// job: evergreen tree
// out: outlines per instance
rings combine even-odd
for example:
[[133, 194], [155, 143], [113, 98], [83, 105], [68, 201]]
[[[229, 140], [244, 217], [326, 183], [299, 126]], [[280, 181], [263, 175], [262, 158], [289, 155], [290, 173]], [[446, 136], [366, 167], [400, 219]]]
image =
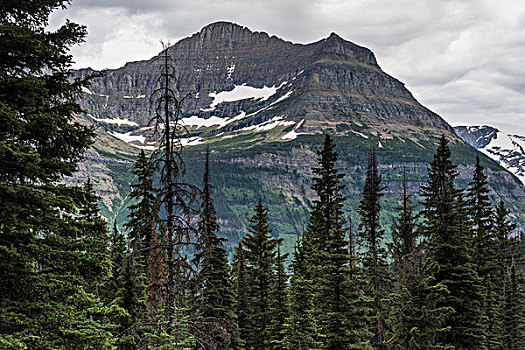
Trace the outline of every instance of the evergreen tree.
[[301, 238], [300, 236], [295, 247], [294, 258], [292, 262], [292, 274], [290, 280], [290, 286], [288, 295], [289, 305], [289, 315], [286, 321], [285, 328], [285, 336], [283, 340], [284, 349], [291, 350], [299, 349], [308, 350], [319, 349], [321, 346], [317, 339], [318, 330], [317, 323], [314, 313], [313, 295], [310, 259], [312, 255], [311, 239], [304, 236], [310, 234], [306, 230]]
[[403, 174], [402, 193], [400, 203], [398, 210], [398, 216], [394, 218], [392, 226], [392, 241], [390, 247], [393, 269], [400, 281], [406, 273], [412, 269], [417, 259], [419, 252], [417, 248], [417, 239], [418, 233], [416, 227], [416, 217], [413, 212], [413, 206], [411, 202], [412, 196], [408, 194], [406, 178], [406, 173]]
[[507, 279], [508, 271], [513, 262], [519, 255], [519, 249], [516, 241], [512, 236], [517, 226], [510, 221], [503, 201], [500, 201], [496, 209], [494, 214], [493, 237], [494, 241], [493, 245], [496, 251], [493, 258], [494, 260], [494, 286], [500, 295], [503, 293], [503, 288], [504, 284]]
[[482, 310], [485, 316], [487, 337], [487, 347], [491, 349], [500, 347], [500, 333], [498, 325], [501, 319], [497, 309], [500, 307], [499, 295], [495, 287], [501, 284], [502, 274], [499, 281], [495, 281], [498, 279], [497, 270], [497, 245], [494, 241], [492, 224], [493, 214], [490, 201], [488, 194], [487, 176], [483, 173], [483, 168], [480, 164], [479, 156], [477, 156], [474, 170], [473, 179], [469, 184], [467, 191], [467, 200], [472, 228], [473, 256], [473, 260], [476, 265], [476, 270], [482, 281], [484, 296], [484, 302]]
[[433, 275], [437, 270], [438, 266], [430, 259], [424, 259], [418, 247], [410, 257], [411, 263], [404, 265], [394, 292], [389, 297], [390, 308], [389, 313], [389, 338], [387, 343], [392, 350], [449, 349], [454, 349], [453, 345], [443, 343], [443, 334], [449, 330], [444, 321], [455, 311], [450, 307], [440, 305], [447, 292], [444, 283], [436, 283]]
[[112, 267], [112, 276], [111, 281], [104, 286], [105, 292], [105, 299], [108, 303], [121, 308], [122, 310], [117, 316], [114, 322], [119, 325], [115, 333], [117, 339], [116, 344], [119, 349], [136, 349], [142, 338], [144, 329], [141, 326], [141, 322], [147, 319], [147, 310], [145, 300], [145, 276], [139, 267], [135, 258], [131, 252], [124, 236], [118, 229], [115, 220], [114, 223], [110, 252]]
[[70, 46], [81, 43], [86, 34], [84, 27], [68, 21], [54, 32], [47, 31], [48, 17], [54, 9], [66, 7], [69, 1], [55, 0], [3, 2], [0, 6], [0, 135], [0, 230], [0, 336], [0, 348], [67, 349], [86, 347], [101, 349], [111, 348], [112, 341], [105, 315], [108, 311], [97, 297], [87, 291], [96, 292], [97, 281], [107, 279], [109, 275], [109, 257], [107, 249], [107, 231], [96, 211], [96, 197], [85, 188], [65, 186], [61, 180], [66, 176], [71, 176], [94, 134], [89, 128], [74, 121], [74, 116], [82, 111], [74, 99], [86, 83], [73, 79], [70, 70], [72, 59], [68, 51]]
[[362, 193], [363, 197], [360, 203], [359, 209], [359, 213], [361, 217], [360, 232], [360, 239], [363, 250], [363, 264], [368, 284], [367, 290], [372, 299], [372, 310], [375, 320], [373, 328], [374, 332], [371, 342], [375, 349], [384, 349], [386, 338], [386, 306], [382, 300], [388, 295], [390, 280], [389, 271], [387, 261], [387, 252], [383, 245], [384, 235], [384, 231], [380, 226], [380, 199], [384, 194], [385, 189], [381, 184], [381, 175], [378, 173], [376, 152], [373, 148], [369, 156], [365, 183]]
[[523, 290], [520, 287], [520, 280], [516, 268], [513, 264], [509, 271], [505, 286], [503, 306], [502, 349], [509, 350], [520, 350], [525, 349], [525, 298]]
[[473, 180], [469, 183], [467, 201], [469, 205], [470, 215], [472, 222], [472, 232], [474, 248], [474, 254], [473, 258], [477, 265], [477, 271], [480, 277], [486, 282], [487, 276], [494, 273], [493, 267], [491, 263], [494, 259], [492, 229], [492, 210], [490, 200], [488, 195], [487, 178], [483, 171], [483, 167], [480, 164], [480, 158], [476, 155], [476, 162], [473, 176]]
[[246, 264], [246, 275], [248, 308], [247, 321], [249, 332], [245, 338], [247, 348], [262, 349], [266, 348], [265, 342], [268, 337], [271, 319], [270, 298], [270, 289], [273, 277], [272, 270], [275, 259], [277, 241], [271, 237], [271, 231], [268, 226], [267, 209], [262, 204], [260, 198], [258, 203], [254, 208], [255, 214], [251, 217], [247, 235], [243, 238], [244, 257]]
[[282, 240], [278, 240], [277, 253], [273, 268], [273, 275], [270, 288], [270, 301], [269, 305], [270, 309], [270, 324], [268, 327], [268, 332], [269, 338], [267, 342], [269, 349], [283, 349], [284, 327], [288, 313], [287, 284], [288, 277], [286, 273], [284, 264], [288, 254], [282, 254], [280, 249]]
[[206, 349], [233, 349], [239, 347], [238, 331], [233, 307], [234, 299], [229, 273], [228, 259], [223, 244], [224, 239], [218, 237], [219, 227], [213, 202], [212, 195], [213, 186], [210, 182], [209, 173], [209, 147], [206, 154], [201, 206], [201, 211], [198, 223], [199, 250], [193, 261], [199, 269], [198, 279], [200, 287], [198, 291], [196, 313], [193, 317], [199, 330], [210, 338]]
[[312, 281], [313, 313], [317, 320], [318, 332], [317, 336], [323, 349], [338, 349], [349, 348], [361, 349], [368, 348], [366, 327], [368, 308], [364, 305], [361, 291], [363, 286], [356, 267], [352, 267], [353, 258], [349, 254], [349, 242], [346, 237], [345, 221], [342, 206], [344, 199], [341, 193], [343, 186], [339, 183], [344, 176], [335, 167], [338, 153], [334, 151], [335, 146], [330, 136], [326, 135], [322, 149], [318, 153], [318, 167], [313, 168], [314, 182], [312, 189], [316, 192], [318, 197], [314, 201], [306, 233], [303, 237], [302, 245], [311, 249], [311, 257], [306, 257], [307, 267], [306, 276], [310, 275]]
[[443, 284], [448, 291], [442, 297], [437, 306], [452, 308], [455, 312], [448, 317], [443, 325], [450, 330], [441, 334], [440, 342], [446, 345], [454, 346], [458, 349], [485, 349], [485, 334], [482, 315], [483, 297], [480, 279], [476, 271], [469, 240], [470, 228], [464, 202], [454, 184], [457, 174], [450, 159], [450, 150], [447, 145], [448, 142], [443, 135], [430, 166], [428, 184], [422, 187], [424, 224], [423, 228], [428, 241], [427, 248], [429, 257], [439, 266], [433, 276], [436, 284]]
[[155, 210], [156, 190], [153, 186], [153, 177], [154, 169], [150, 161], [146, 156], [142, 149], [135, 163], [133, 173], [136, 177], [136, 182], [131, 184], [131, 190], [129, 197], [134, 203], [128, 207], [129, 211], [128, 220], [124, 226], [127, 230], [128, 238], [132, 251], [136, 256], [140, 263], [144, 265], [152, 238], [152, 233], [151, 226]]
[[239, 330], [239, 334], [241, 342], [245, 342], [249, 337], [252, 332], [251, 326], [249, 323], [249, 310], [250, 306], [249, 301], [249, 295], [246, 268], [245, 251], [243, 247], [242, 240], [235, 249], [234, 253], [232, 271], [232, 275], [235, 300], [234, 308], [237, 319]]

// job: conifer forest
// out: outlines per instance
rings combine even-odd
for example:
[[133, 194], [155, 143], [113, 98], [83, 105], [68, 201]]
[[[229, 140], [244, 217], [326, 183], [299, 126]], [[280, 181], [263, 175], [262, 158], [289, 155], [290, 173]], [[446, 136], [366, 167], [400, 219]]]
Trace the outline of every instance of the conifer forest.
[[262, 199], [255, 204], [245, 235], [228, 255], [215, 208], [216, 195], [212, 181], [213, 148], [207, 150], [198, 186], [184, 181], [184, 148], [179, 140], [185, 128], [179, 124], [183, 104], [193, 93], [181, 96], [173, 88], [173, 77], [167, 45], [159, 56], [161, 71], [154, 96], [156, 114], [151, 122], [161, 142], [154, 152], [141, 151], [134, 162], [130, 213], [123, 228], [100, 217], [97, 200], [91, 181], [78, 186], [64, 183], [63, 178], [74, 176], [77, 165], [95, 138], [94, 130], [76, 121], [82, 111], [75, 98], [91, 78], [73, 78], [70, 67], [74, 59], [69, 52], [70, 46], [83, 42], [87, 29], [70, 21], [53, 33], [45, 29], [51, 12], [70, 3], [62, 0], [19, 1], [3, 0], [0, 7], [0, 349], [99, 349], [344, 350], [348, 349], [401, 350], [429, 349], [525, 350], [525, 326], [524, 235], [516, 229], [503, 202], [493, 206], [489, 198], [486, 174], [478, 156], [467, 186], [460, 187], [446, 136], [437, 141], [433, 159], [428, 165], [428, 180], [419, 188], [412, 188], [404, 179], [394, 219], [387, 227], [380, 222], [381, 200], [386, 190], [379, 168], [380, 151], [371, 147], [355, 225], [344, 208], [343, 175], [337, 168], [338, 151], [334, 139], [328, 133], [318, 147], [311, 188], [315, 194], [308, 219], [292, 253], [283, 250], [282, 241], [272, 235], [272, 215]]

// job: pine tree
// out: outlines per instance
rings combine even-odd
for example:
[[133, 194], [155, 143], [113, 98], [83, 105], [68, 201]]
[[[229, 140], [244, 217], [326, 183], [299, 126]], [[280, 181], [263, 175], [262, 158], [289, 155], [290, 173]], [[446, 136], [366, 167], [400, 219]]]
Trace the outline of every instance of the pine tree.
[[473, 180], [469, 183], [467, 200], [469, 207], [470, 215], [472, 222], [472, 232], [474, 248], [474, 254], [473, 258], [477, 265], [477, 271], [480, 277], [486, 281], [488, 275], [493, 274], [494, 270], [492, 264], [494, 254], [492, 240], [493, 242], [492, 231], [492, 210], [490, 200], [488, 194], [487, 176], [483, 173], [483, 168], [480, 164], [480, 158], [476, 155], [476, 162], [473, 176]]
[[439, 349], [454, 349], [454, 346], [443, 343], [443, 334], [448, 331], [445, 321], [454, 311], [451, 307], [441, 306], [440, 304], [447, 292], [445, 285], [441, 283], [436, 283], [433, 275], [437, 270], [437, 264], [430, 259], [423, 261], [423, 257], [420, 255], [410, 270], [406, 270], [402, 279], [398, 281], [396, 291], [389, 296], [390, 307], [389, 323], [390, 321], [388, 345], [394, 350]]
[[398, 280], [402, 280], [407, 271], [412, 270], [413, 266], [417, 260], [418, 251], [417, 246], [418, 245], [417, 238], [418, 234], [416, 224], [416, 217], [413, 212], [413, 205], [411, 201], [412, 196], [408, 192], [406, 175], [404, 172], [402, 186], [402, 193], [400, 201], [400, 207], [398, 207], [398, 216], [394, 218], [392, 226], [392, 241], [389, 246], [392, 261], [393, 271], [398, 275]]
[[473, 256], [473, 260], [476, 265], [476, 271], [482, 280], [483, 290], [485, 300], [482, 309], [485, 316], [487, 337], [487, 347], [491, 349], [500, 347], [500, 335], [497, 325], [500, 321], [500, 316], [497, 311], [499, 307], [499, 298], [494, 286], [502, 283], [497, 281], [497, 247], [494, 243], [493, 231], [492, 224], [493, 214], [490, 201], [488, 194], [487, 176], [483, 173], [483, 168], [480, 164], [480, 158], [477, 156], [472, 180], [467, 189], [467, 201], [472, 228]]
[[3, 2], [0, 6], [0, 30], [1, 34], [0, 57], [0, 192], [0, 308], [0, 348], [65, 349], [84, 347], [103, 349], [111, 348], [112, 337], [105, 325], [107, 309], [93, 294], [87, 291], [109, 276], [109, 258], [107, 248], [107, 230], [96, 210], [96, 198], [87, 188], [66, 186], [61, 180], [75, 171], [78, 162], [94, 137], [92, 130], [74, 121], [74, 117], [82, 111], [74, 99], [86, 83], [73, 79], [70, 70], [72, 60], [68, 47], [82, 42], [86, 34], [85, 27], [68, 21], [54, 32], [47, 31], [48, 17], [54, 9], [66, 7], [70, 1], [52, 0], [35, 1], [21, 0], [16, 2]]
[[193, 261], [199, 269], [198, 279], [199, 283], [199, 289], [197, 298], [196, 315], [193, 316], [201, 332], [210, 338], [206, 349], [233, 349], [239, 347], [238, 331], [233, 307], [234, 299], [229, 273], [228, 259], [223, 244], [224, 239], [218, 236], [219, 227], [212, 198], [213, 190], [209, 175], [209, 147], [206, 154], [200, 215], [197, 228], [199, 240], [198, 251]]
[[270, 300], [269, 304], [270, 310], [270, 324], [268, 327], [268, 333], [269, 339], [267, 340], [268, 348], [277, 350], [283, 348], [284, 328], [288, 314], [287, 282], [288, 278], [286, 273], [284, 264], [288, 254], [281, 254], [281, 246], [282, 240], [278, 240], [277, 248], [277, 252], [273, 268], [273, 275], [270, 288]]
[[523, 289], [520, 288], [520, 279], [518, 275], [516, 267], [513, 265], [509, 270], [507, 279], [505, 285], [503, 306], [502, 349], [507, 350], [520, 350], [525, 349], [525, 297]]
[[245, 257], [245, 251], [243, 247], [242, 240], [235, 249], [234, 254], [232, 268], [232, 276], [235, 300], [234, 308], [237, 319], [241, 342], [245, 342], [249, 338], [252, 331], [251, 325], [249, 323], [249, 310], [250, 306], [249, 301], [249, 296], [247, 276], [246, 269], [247, 269]]
[[359, 209], [359, 213], [361, 217], [360, 232], [360, 237], [361, 245], [364, 250], [363, 255], [363, 264], [368, 284], [367, 291], [372, 299], [372, 312], [375, 319], [373, 330], [374, 332], [371, 342], [375, 349], [385, 349], [386, 333], [386, 306], [382, 300], [388, 295], [390, 280], [389, 271], [387, 261], [386, 250], [383, 245], [384, 235], [384, 231], [380, 226], [380, 199], [384, 194], [383, 192], [385, 188], [381, 185], [381, 175], [378, 173], [376, 152], [373, 148], [369, 156], [365, 183], [363, 189], [363, 197], [360, 203]]
[[251, 217], [247, 235], [243, 239], [244, 258], [246, 263], [246, 271], [247, 293], [248, 308], [247, 321], [249, 332], [245, 338], [247, 348], [262, 349], [266, 348], [265, 342], [268, 338], [269, 328], [271, 320], [270, 299], [270, 289], [273, 277], [272, 270], [275, 259], [277, 241], [271, 237], [271, 231], [268, 224], [267, 209], [262, 204], [261, 198], [255, 208], [255, 214]]
[[428, 184], [422, 187], [423, 204], [424, 232], [428, 240], [427, 249], [428, 256], [437, 264], [438, 268], [433, 275], [436, 285], [443, 284], [448, 291], [442, 297], [437, 306], [453, 308], [454, 313], [446, 319], [444, 326], [449, 327], [449, 331], [442, 334], [440, 342], [446, 345], [454, 346], [458, 349], [485, 349], [485, 334], [482, 315], [483, 297], [480, 279], [476, 271], [472, 256], [472, 251], [469, 243], [470, 227], [464, 202], [454, 184], [457, 174], [450, 159], [450, 150], [447, 145], [448, 141], [442, 136], [439, 145], [430, 166]]
[[312, 281], [310, 261], [312, 254], [311, 239], [304, 236], [309, 234], [306, 230], [303, 235], [298, 240], [295, 247], [294, 258], [292, 262], [292, 274], [290, 278], [290, 284], [288, 296], [289, 302], [289, 315], [286, 320], [285, 329], [285, 336], [283, 340], [284, 349], [291, 350], [299, 349], [308, 350], [318, 349], [322, 346], [317, 339], [318, 335], [317, 321], [314, 315], [314, 311]]
[[128, 207], [129, 211], [128, 220], [124, 225], [128, 232], [127, 233], [131, 248], [137, 259], [144, 265], [150, 243], [152, 239], [152, 232], [151, 227], [153, 218], [155, 211], [156, 190], [153, 186], [153, 179], [154, 169], [150, 161], [146, 156], [142, 149], [135, 163], [133, 173], [136, 177], [136, 182], [131, 184], [131, 190], [129, 197], [134, 203]]
[[343, 186], [339, 183], [344, 176], [335, 167], [338, 153], [334, 151], [335, 146], [330, 136], [326, 135], [322, 149], [318, 153], [318, 167], [313, 168], [314, 180], [312, 188], [317, 194], [318, 198], [314, 200], [309, 222], [303, 240], [302, 245], [310, 250], [311, 257], [306, 257], [307, 265], [306, 275], [312, 280], [312, 302], [314, 309], [312, 313], [316, 319], [318, 329], [317, 340], [321, 342], [321, 349], [339, 349], [348, 348], [363, 349], [368, 347], [366, 327], [368, 310], [363, 303], [363, 298], [360, 292], [362, 288], [362, 280], [358, 277], [357, 268], [352, 266], [353, 257], [349, 255], [349, 242], [346, 238], [345, 220], [342, 210], [344, 199], [341, 193]]

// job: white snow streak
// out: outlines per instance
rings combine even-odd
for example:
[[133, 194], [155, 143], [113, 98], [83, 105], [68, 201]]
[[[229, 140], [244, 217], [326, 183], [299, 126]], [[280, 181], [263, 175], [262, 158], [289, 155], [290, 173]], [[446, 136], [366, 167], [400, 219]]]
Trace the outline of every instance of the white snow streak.
[[288, 139], [292, 140], [297, 138], [297, 136], [302, 135], [307, 133], [300, 133], [296, 132], [297, 129], [301, 127], [304, 122], [304, 119], [296, 125], [293, 130], [282, 136], [281, 139], [285, 140]]
[[246, 85], [245, 83], [241, 85], [235, 85], [233, 90], [227, 91], [223, 91], [218, 93], [214, 92], [208, 95], [214, 99], [209, 108], [205, 109], [202, 109], [202, 111], [211, 111], [215, 110], [216, 106], [224, 102], [231, 102], [243, 100], [248, 99], [254, 99], [262, 101], [266, 101], [277, 92], [277, 90], [288, 82], [284, 82], [277, 87], [275, 86], [270, 87], [264, 86], [262, 88], [258, 88]]

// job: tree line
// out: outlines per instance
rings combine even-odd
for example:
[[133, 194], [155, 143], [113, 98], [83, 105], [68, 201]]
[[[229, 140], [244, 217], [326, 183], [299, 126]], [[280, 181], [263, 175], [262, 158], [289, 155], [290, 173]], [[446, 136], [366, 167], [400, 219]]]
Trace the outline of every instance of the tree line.
[[178, 122], [184, 98], [177, 99], [167, 46], [159, 57], [161, 69], [155, 99], [155, 115], [152, 121], [161, 143], [157, 151], [148, 156], [142, 151], [134, 164], [130, 212], [122, 233], [114, 223], [111, 233], [99, 213], [91, 181], [81, 186], [64, 186], [63, 177], [71, 175], [95, 136], [93, 130], [75, 121], [75, 116], [82, 112], [75, 99], [87, 81], [73, 78], [69, 69], [72, 61], [67, 48], [84, 40], [85, 28], [70, 22], [53, 32], [45, 30], [50, 12], [69, 3], [59, 0], [3, 2], [0, 8], [0, 200], [0, 348], [13, 349], [350, 349], [491, 349], [512, 350], [525, 348], [524, 300], [521, 244], [502, 201], [493, 209], [488, 196], [487, 178], [478, 158], [468, 188], [458, 188], [447, 140], [442, 136], [429, 169], [428, 182], [419, 189], [421, 210], [417, 211], [412, 189], [404, 182], [390, 240], [380, 224], [381, 200], [384, 192], [375, 149], [371, 150], [358, 213], [361, 221], [354, 233], [350, 216], [344, 210], [342, 175], [336, 167], [337, 154], [332, 137], [326, 135], [313, 170], [313, 201], [310, 217], [296, 243], [290, 266], [285, 263], [289, 257], [281, 251], [281, 240], [272, 237], [268, 211], [260, 200], [256, 205], [245, 237], [241, 239], [230, 262], [227, 256], [214, 205], [210, 154], [207, 150], [201, 187], [185, 183], [180, 140], [185, 128]]

